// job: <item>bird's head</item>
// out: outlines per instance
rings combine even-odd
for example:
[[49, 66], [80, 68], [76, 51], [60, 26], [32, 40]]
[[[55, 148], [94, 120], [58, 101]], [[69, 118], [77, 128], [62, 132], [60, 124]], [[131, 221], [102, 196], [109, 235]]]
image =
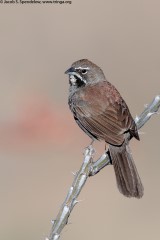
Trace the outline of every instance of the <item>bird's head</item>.
[[75, 89], [86, 86], [87, 85], [96, 83], [100, 81], [105, 81], [105, 77], [102, 70], [96, 65], [90, 61], [86, 59], [81, 59], [83, 60], [79, 60], [73, 63], [71, 66], [71, 67], [64, 73], [69, 75], [69, 80], [70, 86], [74, 88]]

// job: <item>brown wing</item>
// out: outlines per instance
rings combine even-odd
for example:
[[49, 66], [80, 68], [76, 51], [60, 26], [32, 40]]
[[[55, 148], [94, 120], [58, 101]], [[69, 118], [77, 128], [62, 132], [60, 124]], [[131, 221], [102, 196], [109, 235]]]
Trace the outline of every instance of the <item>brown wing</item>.
[[80, 127], [91, 137], [104, 140], [109, 143], [115, 145], [121, 145], [124, 140], [124, 133], [130, 129], [134, 132], [136, 130], [136, 126], [126, 104], [118, 92], [113, 85], [106, 81], [104, 82], [100, 82], [94, 85], [87, 86], [79, 90], [73, 97], [74, 98], [72, 102], [77, 103], [72, 106], [72, 110], [74, 114], [75, 119]]

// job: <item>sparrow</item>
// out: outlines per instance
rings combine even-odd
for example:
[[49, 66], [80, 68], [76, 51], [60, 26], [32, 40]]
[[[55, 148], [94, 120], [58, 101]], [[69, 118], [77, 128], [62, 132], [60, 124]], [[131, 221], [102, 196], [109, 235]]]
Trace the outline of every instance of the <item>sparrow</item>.
[[117, 185], [120, 192], [127, 197], [142, 198], [144, 190], [129, 147], [129, 140], [127, 136], [131, 138], [133, 137], [139, 140], [139, 137], [136, 125], [132, 117], [127, 105], [115, 87], [109, 82], [107, 80], [101, 68], [87, 59], [75, 61], [65, 73], [69, 75], [69, 93], [68, 104], [76, 122], [81, 129], [93, 140], [102, 140], [109, 144], [109, 152], [115, 172]]

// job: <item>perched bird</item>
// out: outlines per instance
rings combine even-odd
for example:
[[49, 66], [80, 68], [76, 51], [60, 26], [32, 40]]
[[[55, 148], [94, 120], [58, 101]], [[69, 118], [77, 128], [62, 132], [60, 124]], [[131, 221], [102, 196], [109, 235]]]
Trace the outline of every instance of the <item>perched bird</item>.
[[72, 112], [75, 120], [81, 129], [93, 140], [102, 140], [109, 144], [109, 151], [115, 172], [117, 184], [119, 191], [126, 196], [140, 198], [143, 196], [143, 187], [129, 148], [129, 141], [127, 136], [134, 137], [139, 141], [139, 137], [136, 125], [131, 115], [127, 105], [115, 87], [109, 82], [107, 80], [101, 68], [90, 61], [86, 59], [82, 59], [73, 63], [69, 69], [65, 73], [69, 75], [69, 99], [68, 101], [70, 109]]

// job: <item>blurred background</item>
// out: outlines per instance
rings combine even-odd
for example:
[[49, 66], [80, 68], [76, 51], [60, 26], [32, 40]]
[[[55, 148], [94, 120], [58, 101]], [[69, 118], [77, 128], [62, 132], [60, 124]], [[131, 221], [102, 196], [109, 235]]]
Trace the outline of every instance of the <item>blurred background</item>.
[[[72, 4], [34, 5], [18, 5], [10, 4], [0, 5], [0, 239], [25, 240], [43, 240], [50, 233], [51, 221], [57, 215], [58, 211], [73, 180], [72, 172], [78, 171], [83, 159], [83, 149], [90, 143], [90, 139], [77, 127], [69, 110], [67, 102], [68, 94], [68, 79], [63, 72], [75, 61], [82, 58], [87, 58], [94, 62], [102, 68], [108, 80], [116, 86], [126, 101], [134, 117], [144, 109], [144, 105], [150, 102], [160, 91], [160, 1], [138, 0], [107, 1], [83, 0], [79, 1], [73, 0]], [[69, 220], [69, 224], [64, 230], [61, 238], [65, 240], [78, 239], [100, 239], [147, 240], [160, 238], [160, 172], [160, 156], [159, 152], [160, 132], [160, 118], [157, 114], [143, 127], [140, 142], [133, 140], [131, 146], [134, 158], [145, 188], [144, 197], [140, 200], [124, 198], [118, 191], [112, 166], [107, 167], [94, 177], [89, 179], [79, 198], [81, 202], [75, 208]], [[97, 157], [104, 152], [104, 143], [96, 143]]]

